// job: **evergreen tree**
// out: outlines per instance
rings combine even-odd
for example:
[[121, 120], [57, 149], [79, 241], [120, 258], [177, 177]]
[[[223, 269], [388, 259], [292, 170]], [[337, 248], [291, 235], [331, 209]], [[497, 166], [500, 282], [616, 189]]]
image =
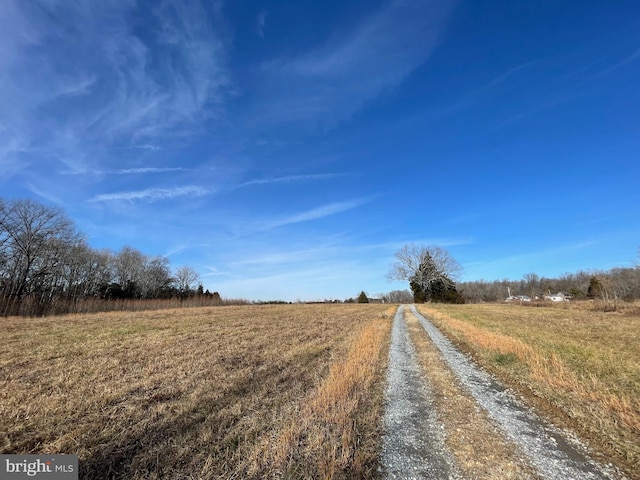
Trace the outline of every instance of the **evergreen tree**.
[[439, 279], [432, 283], [431, 288], [431, 301], [439, 303], [462, 304], [466, 302], [457, 290], [454, 282], [450, 281], [446, 282]]
[[587, 292], [587, 297], [591, 299], [598, 298], [602, 296], [603, 289], [602, 282], [595, 276], [590, 278], [590, 280]]
[[421, 284], [415, 281], [410, 281], [410, 288], [413, 294], [413, 303], [425, 303], [428, 299], [428, 295], [427, 293]]
[[358, 297], [357, 302], [360, 303], [369, 303], [369, 300], [365, 292], [363, 290]]
[[438, 267], [430, 254], [427, 251], [415, 274], [410, 280], [410, 287], [413, 293], [414, 303], [423, 303], [428, 301], [432, 301], [438, 303], [464, 303], [464, 299], [457, 290], [454, 282], [443, 272]]

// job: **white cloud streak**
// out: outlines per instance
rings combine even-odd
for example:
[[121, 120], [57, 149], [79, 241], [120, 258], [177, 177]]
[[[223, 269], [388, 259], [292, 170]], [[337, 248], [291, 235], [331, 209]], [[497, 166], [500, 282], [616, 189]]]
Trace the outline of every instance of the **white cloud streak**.
[[158, 151], [162, 149], [159, 146], [151, 144], [143, 144], [139, 145], [134, 145], [129, 148], [135, 149], [139, 149], [153, 151]]
[[591, 82], [598, 80], [619, 70], [639, 60], [640, 58], [640, 48], [637, 48], [635, 51], [621, 60], [589, 77], [585, 81]]
[[81, 175], [85, 174], [102, 175], [135, 175], [152, 173], [165, 173], [183, 171], [188, 171], [188, 169], [181, 167], [144, 167], [140, 168], [111, 170], [74, 171], [61, 172], [66, 175]]
[[340, 213], [360, 206], [368, 202], [370, 199], [357, 199], [349, 201], [330, 203], [307, 211], [279, 218], [266, 223], [265, 229], [271, 229], [287, 225], [315, 220]]
[[124, 174], [135, 174], [158, 173], [164, 173], [169, 172], [184, 171], [188, 169], [180, 167], [143, 167], [145, 168], [124, 169], [111, 171], [110, 173], [121, 175]]
[[264, 39], [264, 32], [266, 24], [266, 18], [267, 14], [266, 11], [262, 11], [258, 16], [257, 21], [257, 33], [260, 38]]
[[320, 180], [325, 180], [335, 178], [341, 176], [341, 174], [336, 174], [331, 173], [327, 174], [320, 174], [298, 175], [260, 179], [255, 179], [240, 184], [235, 188], [239, 188], [254, 185], [258, 185], [286, 183], [290, 183]]
[[206, 195], [210, 191], [198, 186], [181, 186], [183, 187], [165, 188], [153, 188], [137, 191], [123, 192], [97, 195], [91, 199], [91, 202], [136, 201], [134, 200], [150, 201], [150, 202], [186, 196], [196, 197]]

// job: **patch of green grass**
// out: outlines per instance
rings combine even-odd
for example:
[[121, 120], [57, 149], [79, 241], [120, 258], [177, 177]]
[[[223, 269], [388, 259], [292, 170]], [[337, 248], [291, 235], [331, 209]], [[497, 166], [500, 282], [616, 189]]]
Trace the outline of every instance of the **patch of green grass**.
[[513, 353], [505, 353], [507, 354], [499, 353], [495, 353], [492, 358], [493, 362], [499, 365], [505, 366], [514, 364], [519, 362], [517, 355]]

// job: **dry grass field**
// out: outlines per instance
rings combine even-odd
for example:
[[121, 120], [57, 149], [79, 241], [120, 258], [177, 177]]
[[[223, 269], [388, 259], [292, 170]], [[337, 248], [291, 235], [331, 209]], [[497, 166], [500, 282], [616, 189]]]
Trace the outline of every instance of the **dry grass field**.
[[371, 478], [376, 476], [382, 417], [384, 380], [391, 323], [395, 306], [366, 305], [309, 305], [237, 306], [142, 312], [122, 312], [33, 319], [4, 319], [0, 344], [0, 453], [67, 453], [80, 455], [81, 478]]
[[602, 460], [615, 462], [634, 478], [639, 478], [640, 466], [640, 314], [635, 306], [610, 312], [597, 311], [586, 302], [582, 307], [565, 305], [536, 308], [513, 305], [488, 304], [476, 305], [422, 305], [417, 308], [432, 321], [456, 343], [473, 354], [477, 361], [529, 398], [542, 412], [556, 421], [576, 430], [602, 453]]

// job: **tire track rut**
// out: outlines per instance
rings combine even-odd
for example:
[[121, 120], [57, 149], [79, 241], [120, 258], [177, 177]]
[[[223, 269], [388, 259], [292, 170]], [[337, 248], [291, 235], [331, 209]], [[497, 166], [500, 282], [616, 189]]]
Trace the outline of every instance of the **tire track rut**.
[[385, 399], [388, 406], [384, 416], [385, 434], [382, 440], [382, 465], [386, 478], [413, 479], [433, 479], [460, 478], [456, 474], [451, 456], [445, 445], [443, 431], [444, 427], [438, 420], [433, 404], [433, 393], [424, 381], [416, 356], [415, 348], [410, 340], [404, 317], [404, 306], [400, 306], [395, 314], [391, 336], [390, 357], [385, 395]]
[[[382, 467], [385, 478], [459, 479], [463, 477], [446, 445], [447, 428], [438, 417], [434, 402], [434, 393], [421, 372], [415, 347], [411, 340], [404, 317], [405, 306], [400, 306], [394, 318], [385, 397], [387, 404], [384, 421], [385, 429], [382, 452]], [[594, 480], [619, 480], [625, 478], [614, 470], [590, 459], [585, 448], [577, 439], [545, 422], [486, 372], [475, 365], [464, 355], [434, 326], [411, 305], [408, 309], [416, 318], [465, 392], [482, 408], [507, 441], [514, 445], [520, 456], [542, 478], [553, 480], [577, 479]]]

